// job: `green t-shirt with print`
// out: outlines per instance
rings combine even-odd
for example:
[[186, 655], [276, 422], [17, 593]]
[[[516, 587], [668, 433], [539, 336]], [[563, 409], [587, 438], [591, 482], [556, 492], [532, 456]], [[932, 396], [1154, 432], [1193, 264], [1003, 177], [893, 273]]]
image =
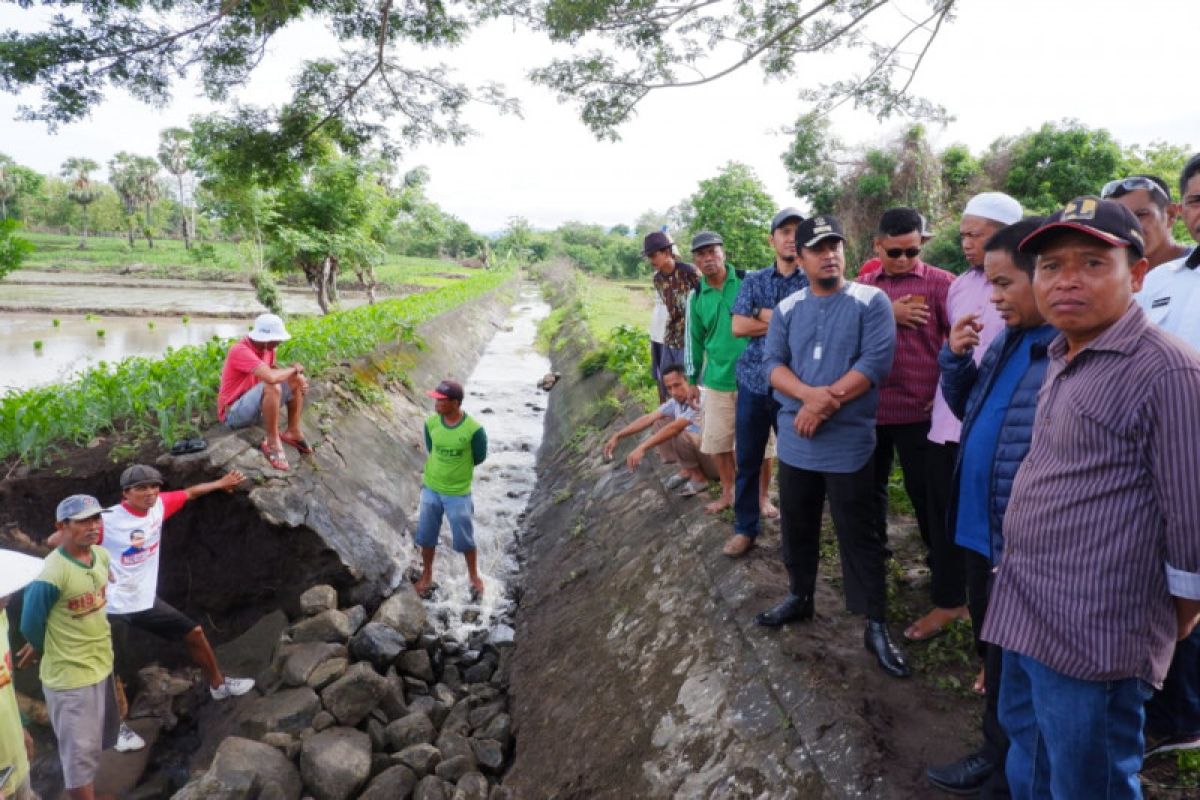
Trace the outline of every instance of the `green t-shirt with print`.
[[91, 546], [92, 562], [90, 566], [70, 556], [60, 546], [46, 558], [43, 573], [26, 589], [27, 595], [40, 587], [57, 590], [57, 596], [47, 612], [40, 670], [40, 677], [44, 686], [59, 691], [74, 689], [95, 684], [107, 678], [113, 671], [113, 651], [109, 624], [106, 611], [110, 556], [103, 547]]
[[424, 467], [424, 485], [441, 495], [464, 496], [470, 493], [475, 465], [482, 462], [486, 456], [486, 434], [481, 424], [472, 417], [464, 413], [462, 419], [454, 426], [447, 426], [439, 414], [430, 415], [425, 421], [425, 439], [429, 454]]

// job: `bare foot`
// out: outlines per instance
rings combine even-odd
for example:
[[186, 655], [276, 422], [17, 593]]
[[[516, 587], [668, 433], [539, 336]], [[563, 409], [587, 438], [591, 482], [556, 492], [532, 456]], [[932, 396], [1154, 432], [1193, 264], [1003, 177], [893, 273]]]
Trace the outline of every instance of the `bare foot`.
[[482, 597], [484, 590], [484, 582], [477, 576], [469, 578], [469, 580], [473, 595], [477, 598]]
[[414, 585], [414, 590], [419, 597], [426, 598], [431, 591], [432, 581], [431, 577], [422, 576]]
[[716, 514], [723, 510], [732, 506], [734, 498], [723, 495], [721, 497], [705, 506], [704, 510], [706, 514]]
[[985, 672], [985, 668], [981, 667], [976, 677], [972, 688], [975, 693], [981, 695], [986, 695]]
[[939, 635], [947, 625], [957, 619], [966, 619], [970, 617], [965, 605], [955, 608], [935, 608], [921, 618], [910, 625], [904, 632], [905, 638], [911, 641], [924, 641]]
[[767, 498], [760, 498], [760, 513], [762, 517], [770, 519], [775, 519], [779, 517], [779, 509]]

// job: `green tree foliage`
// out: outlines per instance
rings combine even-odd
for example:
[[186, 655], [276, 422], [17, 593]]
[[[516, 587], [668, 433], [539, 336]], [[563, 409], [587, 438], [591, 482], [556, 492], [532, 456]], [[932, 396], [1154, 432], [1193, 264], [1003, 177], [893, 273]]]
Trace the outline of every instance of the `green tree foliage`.
[[840, 142], [829, 134], [829, 119], [816, 114], [809, 113], [801, 116], [787, 132], [793, 137], [789, 147], [782, 157], [793, 191], [797, 197], [807, 202], [810, 210], [815, 213], [830, 212], [835, 208], [841, 191], [838, 178], [838, 155], [842, 148]]
[[69, 181], [68, 196], [71, 201], [79, 206], [81, 236], [80, 249], [86, 248], [88, 229], [88, 207], [100, 197], [101, 193], [90, 177], [100, 166], [89, 158], [73, 157], [66, 160], [62, 166], [62, 175]]
[[31, 199], [39, 193], [44, 181], [43, 176], [28, 168], [20, 165], [5, 154], [0, 153], [0, 219], [7, 219], [11, 216], [20, 217], [19, 202], [22, 198]]
[[774, 256], [768, 242], [770, 219], [776, 210], [774, 201], [752, 169], [740, 163], [730, 162], [723, 167], [717, 176], [701, 181], [698, 191], [690, 197], [691, 214], [688, 227], [692, 233], [704, 230], [714, 231], [722, 237], [729, 262], [741, 269], [757, 269], [772, 263]]
[[153, 223], [153, 203], [161, 196], [158, 182], [159, 162], [154, 158], [136, 155], [123, 151], [116, 154], [109, 162], [109, 176], [113, 187], [121, 198], [126, 213], [128, 244], [133, 248], [135, 235], [140, 232], [146, 239], [149, 247], [153, 247], [154, 228]]
[[1120, 172], [1123, 165], [1123, 155], [1120, 147], [1107, 130], [1087, 128], [1077, 121], [1068, 120], [1059, 124], [1047, 123], [1038, 130], [1016, 139], [1011, 148], [1008, 173], [1004, 183], [1005, 190], [1019, 201], [1027, 211], [1046, 213], [1060, 207], [1075, 196], [1098, 193], [1102, 185]]
[[27, 240], [15, 235], [21, 226], [20, 222], [14, 219], [0, 218], [0, 279], [19, 267], [26, 256], [34, 251], [34, 246]]
[[[195, 75], [208, 99], [228, 105], [222, 113], [243, 134], [230, 142], [247, 160], [271, 171], [286, 170], [288, 161], [303, 161], [308, 140], [319, 132], [350, 154], [376, 147], [392, 157], [397, 147], [424, 141], [461, 141], [470, 133], [460, 116], [472, 100], [515, 112], [516, 104], [491, 82], [472, 87], [459, 82], [448, 69], [414, 53], [458, 46], [479, 23], [500, 16], [545, 33], [552, 42], [571, 45], [570, 55], [534, 71], [534, 78], [581, 105], [582, 120], [599, 136], [611, 138], [641, 100], [657, 89], [711, 82], [750, 64], [758, 64], [768, 76], [785, 77], [801, 71], [805, 54], [852, 47], [864, 63], [861, 73], [829, 85], [812, 86], [801, 96], [823, 107], [847, 100], [884, 116], [899, 113], [941, 117], [944, 111], [907, 93], [928, 49], [952, 14], [956, 0], [921, 0], [903, 5], [896, 20], [877, 27], [887, 38], [873, 40], [864, 29], [896, 0], [821, 2], [805, 9], [794, 3], [695, 3], [681, 6], [661, 0], [627, 3], [568, 0], [453, 0], [446, 2], [329, 3], [312, 0], [242, 3], [219, 0], [129, 0], [81, 4], [65, 0], [45, 0], [41, 4], [17, 3], [12, 14], [56, 12], [47, 23], [28, 22], [0, 34], [0, 88], [12, 94], [40, 90], [41, 102], [22, 107], [21, 116], [55, 125], [83, 119], [115, 87], [156, 106], [167, 102], [180, 75]], [[323, 25], [337, 40], [337, 46], [303, 64], [277, 108], [255, 108], [230, 104], [236, 90], [247, 83], [276, 34], [300, 22]]]
[[190, 221], [188, 217], [184, 186], [184, 176], [191, 170], [191, 148], [192, 132], [187, 129], [174, 127], [162, 130], [159, 135], [160, 141], [157, 155], [159, 162], [166, 171], [176, 178], [179, 204], [181, 209], [180, 220], [180, 230], [186, 250], [191, 248]]
[[586, 271], [613, 278], [632, 278], [644, 273], [648, 268], [648, 263], [641, 256], [640, 241], [618, 230], [627, 227], [622, 225], [606, 230], [603, 226], [572, 222], [565, 222], [554, 233], [562, 253], [578, 266]]

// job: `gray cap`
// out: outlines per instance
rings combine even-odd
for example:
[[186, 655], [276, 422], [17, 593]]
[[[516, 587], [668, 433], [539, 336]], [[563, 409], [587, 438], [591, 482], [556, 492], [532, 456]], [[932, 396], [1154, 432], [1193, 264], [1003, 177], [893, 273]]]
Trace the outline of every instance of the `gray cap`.
[[792, 219], [802, 222], [805, 218], [803, 214], [797, 209], [793, 207], [788, 207], [779, 211], [773, 218], [771, 223], [770, 232], [772, 234], [783, 224]]
[[122, 490], [141, 484], [156, 483], [160, 485], [164, 483], [162, 474], [154, 467], [141, 464], [135, 464], [123, 471], [120, 478], [120, 485]]
[[60, 522], [68, 520], [76, 521], [91, 518], [107, 512], [95, 497], [87, 495], [73, 495], [64, 499], [58, 504], [56, 512], [56, 520]]
[[705, 247], [713, 245], [723, 245], [723, 240], [721, 236], [714, 232], [708, 231], [701, 231], [692, 238], [691, 245], [691, 251], [694, 252]]

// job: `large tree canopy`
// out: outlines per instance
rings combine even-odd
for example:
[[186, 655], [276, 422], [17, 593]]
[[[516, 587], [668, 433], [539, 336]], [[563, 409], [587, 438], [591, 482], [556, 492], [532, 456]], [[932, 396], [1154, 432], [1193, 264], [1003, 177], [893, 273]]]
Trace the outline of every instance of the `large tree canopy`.
[[[338, 53], [305, 61], [294, 80], [292, 94], [275, 109], [230, 106], [228, 117], [246, 132], [230, 142], [269, 172], [306, 155], [305, 144], [318, 130], [349, 153], [369, 144], [383, 151], [421, 141], [460, 141], [470, 132], [460, 118], [464, 106], [473, 99], [515, 111], [517, 104], [492, 83], [471, 87], [455, 79], [448, 68], [404, 59], [415, 50], [452, 48], [483, 21], [504, 16], [574, 47], [574, 53], [533, 70], [533, 77], [581, 106], [582, 119], [598, 136], [612, 138], [648, 92], [711, 82], [749, 64], [758, 64], [768, 76], [786, 77], [800, 68], [799, 56], [852, 46], [866, 55], [862, 74], [830, 84], [806, 87], [802, 95], [822, 107], [848, 100], [885, 115], [896, 112], [937, 116], [941, 111], [908, 93], [914, 74], [957, 0], [911, 0], [878, 30], [887, 30], [887, 41], [872, 40], [866, 26], [896, 0], [771, 0], [761, 3], [727, 0], [677, 3], [673, 0], [377, 0], [371, 3], [318, 0], [95, 0], [81, 5], [73, 0], [45, 0], [37, 6], [61, 9], [46, 26], [0, 32], [0, 88], [10, 93], [40, 89], [40, 103], [21, 107], [22, 117], [56, 125], [80, 120], [116, 86], [153, 105], [166, 102], [179, 76], [195, 74], [208, 98], [227, 103], [260, 63], [273, 36], [302, 19], [320, 21], [338, 40]], [[33, 0], [18, 0], [17, 7], [33, 9]]]

